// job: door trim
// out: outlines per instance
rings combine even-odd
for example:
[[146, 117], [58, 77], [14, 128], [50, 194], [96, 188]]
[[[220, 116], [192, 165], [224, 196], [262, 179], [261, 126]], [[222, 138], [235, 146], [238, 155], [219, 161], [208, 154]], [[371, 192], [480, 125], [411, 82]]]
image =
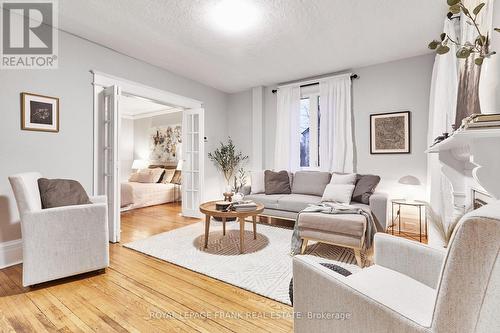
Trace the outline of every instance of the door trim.
[[[90, 71], [93, 76], [94, 110], [93, 111], [93, 182], [92, 191], [93, 195], [99, 195], [99, 177], [101, 176], [99, 166], [99, 152], [100, 148], [99, 135], [99, 119], [101, 104], [100, 98], [101, 94], [106, 87], [113, 86], [117, 86], [120, 90], [122, 94], [129, 94], [162, 104], [176, 106], [184, 110], [193, 109], [202, 109], [204, 104], [200, 101], [145, 85], [100, 72], [94, 71]], [[203, 175], [200, 171], [200, 180], [203, 181]], [[204, 170], [204, 159], [200, 167]], [[118, 222], [118, 231], [121, 227], [121, 223]], [[200, 193], [200, 199], [201, 201], [204, 193]], [[204, 122], [199, 125], [204, 127]]]
[[97, 141], [98, 130], [99, 94], [105, 87], [115, 85], [120, 87], [122, 93], [126, 93], [144, 98], [164, 104], [182, 107], [188, 109], [195, 109], [203, 107], [203, 103], [197, 100], [149, 86], [95, 70], [91, 70], [93, 77], [94, 106], [93, 119], [94, 126], [93, 141], [93, 185], [92, 189], [93, 195], [97, 195], [98, 173], [98, 139]]
[[108, 86], [117, 85], [122, 89], [122, 92], [141, 97], [165, 104], [187, 108], [200, 108], [203, 104], [201, 101], [180, 95], [156, 88], [115, 76], [97, 71], [93, 70], [89, 71], [93, 74], [93, 85], [104, 87]]
[[[193, 209], [189, 209], [184, 205], [188, 202], [187, 198], [188, 192], [186, 186], [184, 185], [185, 175], [185, 171], [183, 171], [182, 202], [182, 215], [184, 216], [200, 218], [203, 217], [199, 209], [199, 205], [204, 202], [204, 158], [205, 154], [204, 139], [204, 122], [205, 124], [204, 115], [205, 111], [204, 108], [197, 108], [193, 109], [186, 109], [183, 114], [182, 130], [183, 140], [182, 157], [185, 166], [187, 154], [192, 153], [185, 144], [190, 140], [186, 140], [188, 135], [194, 135], [186, 131], [187, 122], [186, 121], [190, 115], [197, 114], [199, 118], [198, 129], [198, 142], [199, 146], [198, 153], [198, 203]], [[184, 165], [182, 169], [185, 169]]]

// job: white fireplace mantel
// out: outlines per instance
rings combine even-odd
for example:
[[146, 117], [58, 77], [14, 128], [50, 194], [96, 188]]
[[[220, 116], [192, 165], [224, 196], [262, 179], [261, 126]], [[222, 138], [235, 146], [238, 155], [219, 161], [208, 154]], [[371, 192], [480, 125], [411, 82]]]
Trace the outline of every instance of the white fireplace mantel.
[[478, 187], [483, 190], [496, 199], [500, 199], [500, 128], [472, 129], [458, 131], [448, 138], [430, 148], [425, 152], [439, 154], [439, 159], [442, 166], [442, 172], [452, 185], [454, 205], [456, 210], [462, 210], [472, 203], [467, 201], [470, 196], [470, 190]]

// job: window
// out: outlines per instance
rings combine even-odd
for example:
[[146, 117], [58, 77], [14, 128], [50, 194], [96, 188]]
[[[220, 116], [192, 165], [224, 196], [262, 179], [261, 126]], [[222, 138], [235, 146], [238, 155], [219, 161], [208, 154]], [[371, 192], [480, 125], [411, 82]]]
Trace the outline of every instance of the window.
[[319, 133], [320, 123], [319, 92], [313, 92], [306, 95], [303, 92], [300, 107], [300, 123], [299, 127], [300, 133], [300, 164], [301, 168], [308, 168], [315, 169], [319, 167]]

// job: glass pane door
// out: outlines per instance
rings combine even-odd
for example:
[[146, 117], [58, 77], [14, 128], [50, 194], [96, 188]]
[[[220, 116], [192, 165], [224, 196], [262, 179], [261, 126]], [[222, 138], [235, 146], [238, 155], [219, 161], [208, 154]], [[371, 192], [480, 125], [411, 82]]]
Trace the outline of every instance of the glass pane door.
[[101, 108], [102, 134], [103, 139], [101, 148], [102, 154], [102, 166], [103, 174], [102, 185], [103, 190], [101, 194], [106, 194], [108, 201], [108, 212], [109, 240], [114, 243], [120, 241], [120, 195], [119, 172], [119, 149], [117, 149], [119, 141], [119, 131], [118, 100], [120, 92], [119, 87], [115, 86], [106, 87], [103, 92], [104, 96], [103, 100], [105, 105]]
[[182, 174], [182, 212], [184, 216], [196, 217], [200, 217], [199, 206], [202, 201], [203, 170], [204, 146], [204, 125], [204, 109], [189, 109], [184, 111], [183, 116], [183, 128], [182, 135], [183, 139], [182, 148], [183, 161]]

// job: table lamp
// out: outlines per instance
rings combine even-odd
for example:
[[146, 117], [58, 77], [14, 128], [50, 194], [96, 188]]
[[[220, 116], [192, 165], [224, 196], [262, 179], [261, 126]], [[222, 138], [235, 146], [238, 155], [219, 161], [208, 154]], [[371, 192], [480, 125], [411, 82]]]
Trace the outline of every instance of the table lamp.
[[182, 169], [183, 164], [183, 160], [181, 159], [180, 158], [177, 164], [176, 170], [177, 170], [181, 171]]
[[398, 182], [400, 184], [406, 185], [407, 189], [408, 189], [407, 193], [408, 193], [406, 198], [404, 199], [407, 201], [414, 201], [414, 192], [417, 186], [421, 185], [421, 183], [418, 178], [415, 177], [410, 175], [406, 175], [406, 176], [401, 177]]
[[138, 160], [134, 160], [131, 169], [134, 170], [138, 171], [136, 170], [147, 168], [148, 165], [148, 161], [144, 160], [142, 160], [136, 159]]

